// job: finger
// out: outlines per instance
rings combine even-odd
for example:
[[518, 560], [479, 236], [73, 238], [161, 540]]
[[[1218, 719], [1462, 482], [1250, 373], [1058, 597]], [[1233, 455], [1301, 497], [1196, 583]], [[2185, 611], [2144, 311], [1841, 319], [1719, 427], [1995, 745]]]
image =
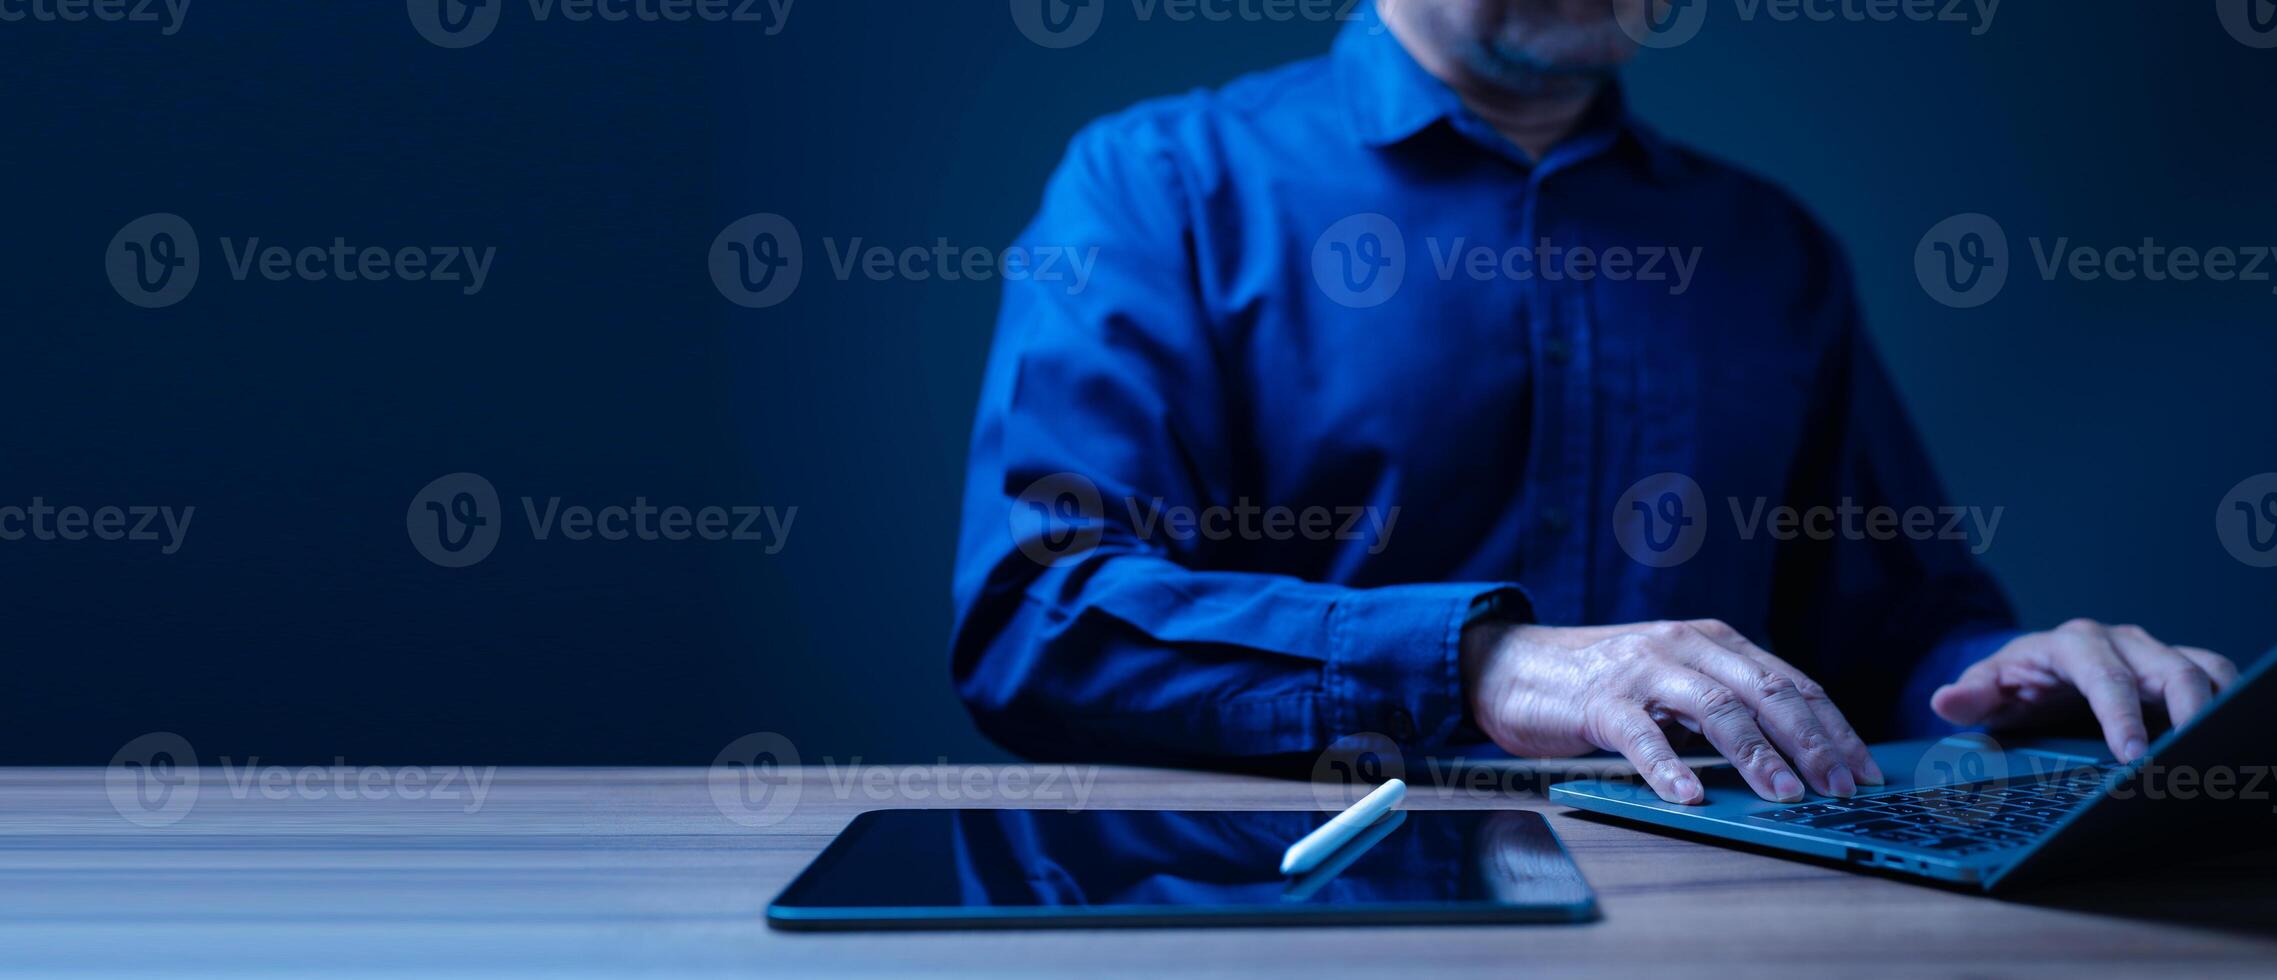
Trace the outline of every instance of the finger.
[[1845, 757], [1859, 781], [1878, 786], [1886, 782], [1886, 777], [1864, 741], [1844, 714], [1817, 682], [1781, 658], [1757, 648], [1753, 652], [1756, 657], [1793, 678], [1801, 692], [1833, 739], [1837, 750]]
[[2007, 700], [1999, 684], [2000, 667], [1997, 655], [1971, 665], [1954, 682], [1938, 688], [1932, 695], [1931, 707], [1938, 716], [1955, 725], [1969, 726], [1982, 723], [2002, 707]]
[[1756, 794], [1769, 801], [1794, 802], [1803, 798], [1803, 784], [1758, 725], [1749, 704], [1733, 689], [1693, 670], [1680, 668], [1661, 673], [1651, 686], [1660, 705], [1699, 724], [1702, 734], [1742, 775]]
[[2176, 646], [2177, 651], [2190, 659], [2209, 675], [2217, 693], [2225, 691], [2236, 682], [2239, 676], [2239, 671], [2235, 663], [2225, 656], [2207, 649], [2185, 646]]
[[1704, 791], [1698, 777], [1682, 763], [1661, 728], [1641, 706], [1631, 703], [1619, 703], [1594, 713], [1590, 723], [1591, 742], [1599, 748], [1620, 753], [1636, 767], [1639, 773], [1661, 798], [1667, 802], [1689, 805], [1704, 803]]
[[2199, 713], [2212, 700], [2214, 687], [2211, 677], [2192, 660], [2135, 626], [2117, 626], [2108, 631], [2114, 646], [2136, 674], [2144, 698], [2163, 698], [2172, 725], [2178, 727]]
[[2047, 634], [2054, 646], [2052, 661], [2058, 672], [2086, 698], [2117, 760], [2132, 763], [2148, 747], [2147, 730], [2141, 711], [2141, 695], [2133, 669], [2120, 656], [2101, 624], [2075, 621]]
[[1884, 784], [1886, 778], [1867, 746], [1851, 724], [1819, 684], [1789, 663], [1755, 644], [1738, 631], [1713, 620], [1695, 624], [1711, 639], [1786, 675], [1793, 681], [1818, 720], [1832, 738], [1835, 750], [1846, 760], [1858, 782], [1877, 785]]
[[1677, 654], [1686, 664], [1738, 695], [1752, 712], [1756, 724], [1800, 771], [1810, 786], [1821, 794], [1844, 797], [1856, 794], [1856, 776], [1793, 678], [1710, 638], [1705, 631], [1694, 626], [1695, 637], [1685, 641]]

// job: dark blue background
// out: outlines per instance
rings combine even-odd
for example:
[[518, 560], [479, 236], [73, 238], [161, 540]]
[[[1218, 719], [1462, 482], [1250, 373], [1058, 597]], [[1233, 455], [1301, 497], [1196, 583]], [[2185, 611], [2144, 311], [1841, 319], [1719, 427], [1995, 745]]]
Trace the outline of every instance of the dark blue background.
[[[1050, 51], [1022, 38], [1003, 3], [797, 3], [778, 37], [755, 25], [535, 22], [517, 0], [487, 42], [452, 51], [422, 41], [398, 3], [193, 3], [178, 35], [137, 24], [0, 23], [0, 179], [0, 503], [196, 505], [186, 545], [0, 542], [1, 763], [95, 763], [147, 730], [180, 731], [206, 759], [700, 764], [744, 731], [785, 732], [808, 761], [1001, 758], [973, 732], [946, 685], [947, 577], [965, 440], [996, 300], [996, 283], [834, 281], [821, 240], [998, 247], [1012, 240], [1073, 129], [1115, 107], [1324, 51], [1334, 24], [1144, 21], [1119, 0], [1087, 44]], [[1850, 248], [1875, 332], [1959, 502], [2008, 508], [1989, 560], [2036, 625], [2084, 612], [2244, 655], [2277, 640], [2277, 574], [2230, 559], [2211, 528], [2216, 502], [2243, 477], [2277, 468], [2277, 301], [2268, 284], [2043, 283], [2030, 269], [2030, 236], [2097, 244], [2277, 245], [2277, 132], [2263, 103], [2277, 78], [2277, 57], [2226, 35], [2206, 0], [2161, 5], [2006, 4], [1984, 37], [1952, 24], [1743, 23], [1720, 1], [1696, 41], [1645, 55], [1630, 74], [1640, 111], [1673, 135], [1781, 180], [1820, 213]], [[512, 501], [799, 506], [783, 553], [719, 543], [538, 543], [512, 531], [487, 562], [457, 571], [428, 564], [406, 540], [404, 509], [427, 481], [461, 469], [484, 474]], [[217, 244], [223, 236], [267, 243], [496, 246], [489, 284], [476, 296], [433, 283], [231, 282]], [[2006, 225], [2018, 266], [1998, 300], [1967, 312], [1936, 305], [1913, 280], [1913, 247], [1940, 218], [1986, 211]], [[808, 261], [798, 292], [769, 310], [731, 307], [706, 278], [705, 249], [731, 219], [778, 211], [803, 233]], [[199, 285], [180, 305], [143, 311], [112, 292], [101, 257], [122, 224], [156, 210], [187, 217], [206, 251]]]

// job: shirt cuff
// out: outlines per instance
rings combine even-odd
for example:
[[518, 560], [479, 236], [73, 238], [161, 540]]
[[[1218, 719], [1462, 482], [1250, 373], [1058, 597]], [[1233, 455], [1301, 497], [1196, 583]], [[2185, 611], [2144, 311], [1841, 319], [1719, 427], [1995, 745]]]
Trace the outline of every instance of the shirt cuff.
[[1460, 639], [1476, 608], [1491, 605], [1497, 618], [1524, 621], [1532, 604], [1517, 585], [1452, 583], [1392, 586], [1354, 591], [1337, 602], [1331, 614], [1331, 649], [1324, 677], [1330, 707], [1328, 741], [1365, 733], [1381, 734], [1403, 748], [1444, 745], [1452, 741], [1467, 716], [1460, 675]]
[[1957, 726], [1938, 717], [1930, 706], [1931, 697], [1939, 687], [1957, 680], [1961, 673], [2028, 631], [2015, 629], [1961, 632], [1940, 642], [1913, 671], [1902, 695], [1903, 700], [1895, 714], [1900, 737], [1909, 738], [1939, 737], [1977, 728]]

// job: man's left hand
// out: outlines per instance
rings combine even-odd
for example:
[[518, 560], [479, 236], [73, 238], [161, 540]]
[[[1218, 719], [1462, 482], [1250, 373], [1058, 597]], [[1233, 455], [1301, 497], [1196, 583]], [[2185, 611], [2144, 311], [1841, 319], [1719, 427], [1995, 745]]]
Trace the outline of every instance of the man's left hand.
[[2211, 650], [2165, 644], [2135, 625], [2109, 626], [2087, 619], [2075, 619], [2053, 630], [2020, 636], [1933, 693], [1931, 704], [1937, 715], [1954, 724], [2000, 727], [2044, 719], [2085, 699], [2099, 723], [2114, 756], [2123, 763], [2143, 756], [2150, 740], [2142, 705], [2162, 703], [2172, 724], [2179, 727], [2239, 677], [2233, 662]]

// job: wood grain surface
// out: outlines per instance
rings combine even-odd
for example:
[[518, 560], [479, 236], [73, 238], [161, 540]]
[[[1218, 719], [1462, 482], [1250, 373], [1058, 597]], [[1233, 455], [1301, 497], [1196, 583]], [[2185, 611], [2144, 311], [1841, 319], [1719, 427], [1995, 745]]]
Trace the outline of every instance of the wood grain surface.
[[455, 794], [394, 769], [263, 773], [210, 767], [177, 773], [163, 804], [105, 768], [0, 770], [0, 970], [25, 974], [576, 974], [684, 976], [1012, 975], [1301, 977], [1743, 975], [1751, 977], [1905, 975], [2193, 976], [2277, 975], [2277, 863], [2265, 857], [2198, 864], [2151, 879], [2098, 883], [2024, 901], [2000, 900], [1631, 829], [1546, 803], [1514, 777], [1483, 790], [1416, 787], [1408, 807], [1518, 807], [1545, 811], [1601, 897], [1604, 920], [1583, 926], [1154, 930], [796, 935], [767, 929], [764, 904], [858, 811], [893, 806], [1011, 805], [1197, 809], [1314, 808], [1312, 785], [1256, 778], [1108, 767], [803, 767], [753, 800], [702, 769], [502, 769], [454, 778]]

